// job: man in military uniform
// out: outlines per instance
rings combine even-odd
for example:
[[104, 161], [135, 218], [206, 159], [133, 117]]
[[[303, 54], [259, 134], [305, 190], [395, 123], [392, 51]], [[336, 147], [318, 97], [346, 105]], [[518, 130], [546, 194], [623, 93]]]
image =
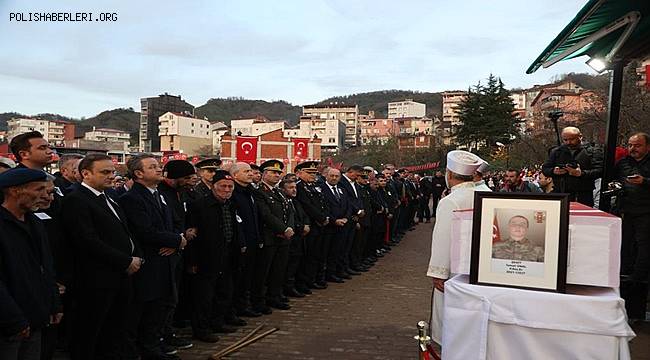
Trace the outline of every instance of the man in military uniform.
[[307, 161], [301, 163], [296, 166], [295, 170], [299, 179], [297, 182], [297, 194], [296, 199], [301, 205], [311, 222], [311, 229], [305, 240], [306, 250], [306, 258], [301, 269], [297, 275], [296, 288], [299, 292], [309, 294], [311, 293], [310, 287], [319, 288], [323, 287], [325, 275], [325, 268], [327, 256], [327, 250], [329, 247], [329, 235], [324, 232], [324, 228], [329, 222], [327, 204], [323, 196], [321, 187], [316, 184], [316, 176], [318, 173], [318, 162], [314, 161]]
[[369, 230], [371, 223], [372, 209], [373, 207], [368, 184], [370, 171], [364, 167], [360, 175], [356, 180], [358, 187], [359, 198], [363, 204], [363, 208], [365, 212], [363, 216], [359, 216], [358, 222], [350, 258], [351, 258], [351, 266], [355, 271], [366, 272], [374, 263], [369, 260], [367, 249], [366, 249], [369, 236]]
[[508, 223], [510, 234], [508, 238], [504, 241], [494, 244], [492, 250], [492, 258], [497, 259], [518, 260], [523, 261], [544, 262], [544, 249], [531, 243], [526, 236], [529, 228], [529, 223], [527, 218], [520, 215], [516, 215], [511, 218]]
[[222, 162], [220, 159], [213, 158], [211, 159], [206, 159], [198, 162], [194, 165], [198, 170], [200, 181], [194, 188], [193, 195], [193, 200], [199, 199], [212, 193], [212, 184], [211, 182], [215, 174], [216, 170], [219, 169]]
[[268, 314], [272, 311], [269, 307], [284, 310], [291, 309], [287, 302], [283, 302], [282, 294], [289, 253], [289, 243], [294, 235], [295, 220], [292, 208], [287, 200], [281, 193], [277, 186], [281, 178], [284, 165], [280, 160], [269, 160], [259, 165], [262, 172], [262, 179], [258, 190], [255, 194], [260, 217], [263, 223], [262, 230], [263, 245], [256, 265], [255, 276], [251, 290], [251, 301], [254, 311]]
[[303, 209], [300, 203], [295, 200], [297, 189], [295, 180], [286, 178], [280, 182], [279, 187], [283, 195], [289, 203], [291, 210], [294, 214], [295, 225], [294, 230], [295, 234], [291, 239], [289, 250], [289, 257], [284, 288], [285, 295], [291, 297], [303, 297], [306, 295], [296, 289], [296, 279], [299, 268], [304, 259], [305, 247], [305, 237], [310, 233], [310, 221]]

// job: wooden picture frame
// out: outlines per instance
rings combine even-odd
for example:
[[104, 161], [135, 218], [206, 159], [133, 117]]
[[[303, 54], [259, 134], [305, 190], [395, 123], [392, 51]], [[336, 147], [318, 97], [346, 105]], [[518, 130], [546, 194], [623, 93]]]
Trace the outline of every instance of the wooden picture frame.
[[566, 288], [569, 214], [568, 194], [475, 192], [474, 205], [470, 273], [470, 284], [499, 286], [564, 293]]

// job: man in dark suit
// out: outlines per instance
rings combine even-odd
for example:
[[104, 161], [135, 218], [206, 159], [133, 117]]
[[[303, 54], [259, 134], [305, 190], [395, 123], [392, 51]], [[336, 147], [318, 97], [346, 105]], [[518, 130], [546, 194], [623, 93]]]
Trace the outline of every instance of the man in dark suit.
[[89, 154], [80, 162], [79, 167], [83, 180], [79, 189], [67, 195], [62, 210], [63, 225], [66, 230], [65, 235], [71, 240], [76, 267], [76, 277], [74, 282], [78, 307], [72, 326], [74, 331], [71, 355], [73, 359], [119, 359], [122, 355], [119, 351], [124, 344], [130, 294], [130, 276], [138, 271], [142, 264], [142, 259], [136, 256], [137, 252], [126, 222], [126, 216], [118, 204], [105, 195], [104, 191], [111, 188], [115, 169], [110, 157], [103, 154]]
[[304, 258], [305, 250], [305, 237], [310, 231], [310, 221], [303, 209], [300, 203], [295, 200], [297, 190], [295, 180], [285, 178], [280, 182], [279, 187], [283, 195], [288, 202], [294, 215], [294, 235], [290, 240], [288, 265], [286, 271], [286, 277], [284, 285], [284, 292], [287, 297], [304, 297], [305, 294], [297, 290], [296, 286], [298, 270]]
[[350, 219], [352, 211], [345, 193], [339, 186], [339, 182], [341, 178], [340, 171], [334, 168], [330, 168], [326, 175], [326, 179], [323, 190], [324, 197], [327, 202], [328, 208], [328, 216], [330, 221], [325, 230], [329, 235], [330, 239], [330, 247], [327, 254], [326, 277], [326, 281], [339, 283], [343, 282], [343, 279], [351, 279], [350, 275], [346, 270], [346, 266], [343, 260], [345, 253], [345, 249], [346, 239], [343, 238], [349, 234], [346, 227]]
[[601, 177], [603, 172], [603, 155], [600, 149], [582, 144], [582, 135], [579, 129], [575, 127], [565, 127], [561, 133], [563, 145], [556, 147], [550, 152], [548, 160], [543, 165], [543, 171], [545, 175], [553, 177], [553, 182], [558, 192], [570, 193], [569, 201], [576, 201], [588, 206], [594, 206], [593, 192], [595, 180]]
[[344, 194], [348, 200], [351, 222], [346, 225], [347, 233], [344, 238], [345, 243], [343, 249], [342, 259], [345, 268], [344, 271], [352, 275], [359, 275], [361, 269], [356, 268], [353, 259], [352, 250], [354, 246], [355, 239], [357, 239], [357, 232], [360, 230], [359, 219], [365, 216], [365, 211], [363, 201], [361, 197], [359, 185], [356, 182], [364, 170], [362, 166], [356, 164], [349, 167], [342, 176], [339, 182], [339, 187], [344, 190]]
[[133, 187], [118, 200], [126, 214], [128, 225], [138, 245], [142, 250], [146, 264], [134, 277], [134, 305], [130, 316], [129, 343], [133, 352], [135, 341], [138, 337], [141, 348], [141, 354], [144, 359], [177, 359], [176, 349], [166, 347], [161, 340], [163, 329], [174, 310], [177, 300], [176, 269], [180, 260], [179, 252], [188, 244], [182, 230], [174, 227], [172, 213], [167, 201], [157, 190], [157, 186], [163, 179], [162, 170], [157, 160], [152, 155], [142, 154], [131, 158], [126, 165], [134, 181]]
[[277, 187], [281, 177], [284, 166], [280, 160], [269, 160], [259, 165], [262, 172], [262, 179], [256, 194], [256, 200], [262, 224], [263, 247], [257, 263], [251, 294], [251, 301], [255, 311], [267, 314], [271, 312], [270, 307], [287, 311], [291, 307], [282, 300], [282, 293], [289, 253], [289, 246], [290, 240], [295, 234], [295, 221], [294, 214], [286, 198], [282, 195]]
[[325, 271], [327, 260], [327, 255], [330, 243], [329, 233], [324, 231], [329, 222], [327, 203], [323, 194], [323, 186], [316, 183], [316, 176], [318, 172], [318, 162], [312, 161], [307, 161], [297, 165], [295, 169], [299, 178], [296, 184], [297, 189], [296, 200], [299, 203], [310, 220], [311, 225], [309, 234], [305, 237], [306, 256], [300, 269], [296, 279], [296, 290], [304, 294], [311, 294], [310, 288], [326, 286], [325, 277]]
[[68, 190], [73, 184], [77, 183], [81, 180], [80, 177], [78, 167], [79, 163], [84, 156], [79, 154], [63, 154], [58, 162], [59, 169], [60, 173], [58, 177], [55, 173], [54, 185], [58, 187], [65, 195], [72, 190]]
[[188, 271], [192, 273], [192, 328], [194, 337], [204, 342], [218, 342], [218, 337], [210, 332], [233, 332], [234, 329], [224, 327], [226, 319], [233, 316], [232, 303], [232, 278], [233, 270], [236, 266], [237, 256], [240, 251], [240, 241], [238, 232], [238, 224], [241, 220], [231, 199], [234, 187], [234, 181], [231, 175], [223, 170], [216, 170], [213, 180], [212, 194], [190, 203], [188, 213], [188, 226], [197, 229], [197, 237], [188, 249], [188, 253], [186, 258]]

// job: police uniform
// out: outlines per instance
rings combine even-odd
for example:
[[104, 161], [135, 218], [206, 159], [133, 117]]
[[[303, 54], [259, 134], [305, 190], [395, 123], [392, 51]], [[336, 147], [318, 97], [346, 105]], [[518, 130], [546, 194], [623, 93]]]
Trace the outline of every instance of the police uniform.
[[[324, 283], [325, 273], [325, 268], [327, 257], [327, 250], [329, 247], [329, 235], [323, 231], [326, 223], [329, 222], [327, 202], [323, 196], [321, 187], [316, 182], [308, 183], [300, 179], [297, 183], [297, 192], [296, 201], [300, 203], [304, 211], [310, 219], [311, 225], [311, 229], [305, 240], [306, 250], [306, 258], [297, 276], [296, 286], [299, 291], [310, 294], [309, 287], [313, 287], [314, 283]], [[314, 161], [307, 161], [299, 164], [295, 167], [296, 172], [302, 171], [314, 173], [317, 173], [318, 162]]]
[[[432, 236], [431, 255], [427, 273], [427, 276], [447, 280], [450, 276], [450, 251], [452, 214], [454, 210], [473, 208], [473, 204], [475, 188], [473, 181], [468, 181], [453, 186], [449, 195], [440, 200], [436, 213], [436, 220]], [[447, 170], [458, 174], [472, 176], [482, 162], [478, 156], [462, 150], [457, 150], [447, 153]], [[441, 344], [442, 324], [443, 293], [434, 288], [433, 293], [431, 328], [431, 336], [436, 343]]]
[[[282, 301], [282, 293], [288, 260], [290, 240], [283, 237], [289, 228], [295, 229], [295, 215], [289, 203], [276, 186], [272, 186], [262, 181], [255, 195], [260, 217], [262, 222], [262, 232], [263, 246], [260, 252], [260, 257], [256, 266], [251, 293], [251, 302], [254, 310], [263, 313], [269, 313], [268, 306], [284, 310], [291, 307]], [[260, 165], [261, 171], [282, 171], [284, 167], [281, 161], [275, 160], [268, 160]]]
[[497, 259], [518, 260], [523, 261], [544, 262], [544, 251], [542, 247], [533, 245], [527, 238], [517, 241], [509, 238], [504, 241], [498, 242], [493, 245], [492, 252], [492, 258]]

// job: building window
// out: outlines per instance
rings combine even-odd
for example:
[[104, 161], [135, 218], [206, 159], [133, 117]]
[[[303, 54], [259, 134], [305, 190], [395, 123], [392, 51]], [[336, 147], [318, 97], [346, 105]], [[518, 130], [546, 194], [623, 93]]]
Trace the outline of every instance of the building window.
[[329, 138], [329, 141], [327, 142], [331, 143], [335, 143], [336, 142], [335, 138]]
[[191, 133], [194, 134], [194, 130], [192, 128]]

